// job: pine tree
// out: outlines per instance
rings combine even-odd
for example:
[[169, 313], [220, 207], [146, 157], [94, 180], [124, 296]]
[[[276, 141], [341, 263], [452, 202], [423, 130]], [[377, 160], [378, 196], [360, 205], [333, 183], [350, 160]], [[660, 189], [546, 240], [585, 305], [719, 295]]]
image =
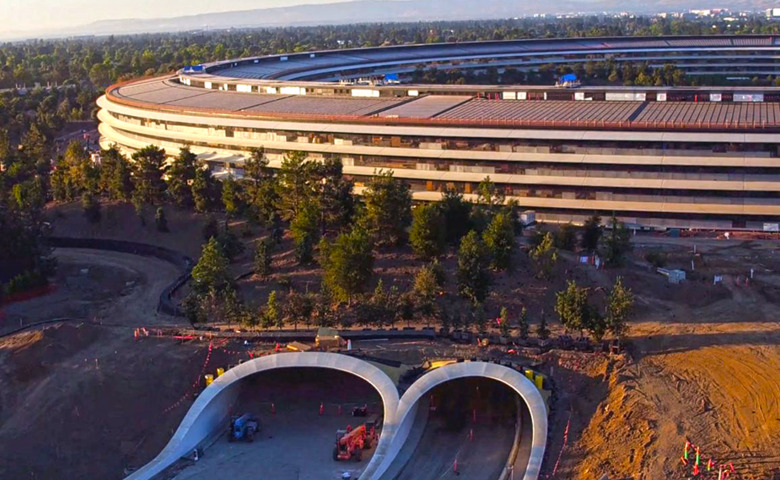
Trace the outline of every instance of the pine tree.
[[204, 246], [198, 263], [193, 267], [192, 274], [192, 286], [194, 291], [200, 294], [206, 293], [210, 289], [214, 289], [220, 291], [231, 288], [232, 284], [228, 268], [228, 260], [223, 253], [216, 239], [212, 237]]
[[306, 205], [312, 203], [316, 191], [317, 169], [317, 164], [307, 160], [306, 152], [288, 152], [283, 159], [279, 174], [279, 180], [277, 186], [278, 207], [282, 218], [288, 221], [292, 221]]
[[619, 222], [613, 214], [611, 221], [611, 230], [605, 241], [604, 250], [605, 263], [609, 266], [620, 266], [624, 261], [625, 254], [631, 250], [630, 233], [628, 229], [623, 222]]
[[106, 192], [110, 199], [127, 201], [132, 197], [133, 185], [131, 174], [132, 167], [126, 157], [120, 152], [116, 146], [111, 146], [108, 150], [104, 150], [101, 154], [100, 185], [100, 190]]
[[554, 239], [551, 232], [547, 232], [542, 239], [541, 243], [531, 250], [530, 256], [536, 267], [536, 277], [543, 279], [549, 279], [551, 275], [553, 267], [557, 261], [558, 257], [557, 251], [554, 246]]
[[548, 329], [546, 315], [544, 311], [541, 311], [540, 321], [537, 327], [537, 335], [540, 340], [548, 340], [550, 333], [549, 327]]
[[321, 181], [318, 201], [322, 217], [322, 231], [331, 230], [340, 231], [350, 225], [356, 208], [355, 199], [353, 193], [353, 182], [343, 177], [343, 166], [341, 159], [327, 159], [319, 166]]
[[303, 264], [311, 262], [313, 258], [313, 249], [319, 233], [319, 225], [320, 213], [316, 203], [310, 202], [300, 208], [290, 225], [290, 232], [294, 240], [296, 257], [299, 263]]
[[254, 265], [255, 273], [262, 278], [266, 278], [272, 273], [271, 265], [272, 263], [271, 246], [270, 242], [266, 239], [262, 239], [257, 244], [254, 260]]
[[85, 216], [90, 223], [99, 223], [101, 216], [100, 204], [91, 192], [85, 191], [82, 195], [81, 201]]
[[518, 324], [520, 333], [520, 338], [525, 341], [529, 335], [529, 324], [527, 316], [527, 311], [526, 307], [523, 307], [518, 320]]
[[510, 331], [509, 316], [508, 310], [506, 307], [502, 307], [500, 311], [499, 318], [499, 329], [502, 336], [508, 336]]
[[373, 266], [374, 260], [372, 240], [368, 233], [360, 227], [356, 227], [351, 232], [340, 234], [332, 244], [324, 239], [320, 242], [320, 262], [324, 270], [323, 283], [332, 294], [336, 300], [351, 302], [352, 296], [363, 291], [373, 275]]
[[423, 258], [430, 258], [438, 256], [442, 254], [444, 250], [446, 242], [446, 225], [445, 220], [438, 206], [434, 204], [424, 204], [416, 207], [413, 211], [413, 218], [409, 238], [410, 243], [416, 254]]
[[138, 151], [133, 154], [133, 176], [134, 190], [133, 194], [139, 203], [157, 205], [162, 201], [162, 197], [166, 187], [163, 177], [165, 170], [165, 150], [160, 149], [155, 146], [151, 145]]
[[600, 239], [602, 235], [601, 219], [598, 215], [594, 215], [584, 222], [581, 240], [581, 248], [587, 252], [593, 252], [597, 250]]
[[516, 241], [514, 231], [511, 220], [506, 212], [502, 212], [495, 215], [485, 231], [483, 235], [485, 244], [491, 255], [491, 264], [495, 270], [506, 270], [510, 267], [513, 254], [516, 247]]
[[168, 187], [168, 193], [175, 204], [180, 207], [185, 207], [193, 205], [193, 201], [192, 184], [195, 178], [198, 166], [197, 157], [188, 147], [183, 147], [176, 158], [172, 163], [167, 173]]
[[619, 338], [624, 336], [628, 329], [627, 322], [633, 310], [634, 304], [634, 297], [631, 289], [624, 287], [622, 277], [617, 277], [616, 281], [607, 299], [605, 318], [607, 329], [614, 335]]
[[196, 211], [203, 213], [214, 209], [217, 197], [216, 193], [217, 187], [216, 180], [213, 179], [211, 172], [209, 168], [198, 168], [195, 173], [195, 176], [191, 186], [192, 196]]
[[587, 289], [578, 287], [575, 281], [572, 280], [567, 282], [567, 289], [556, 293], [556, 301], [555, 310], [559, 317], [562, 324], [567, 331], [581, 331], [587, 327], [588, 304], [587, 295]]
[[395, 179], [392, 171], [380, 171], [376, 176], [372, 177], [363, 195], [363, 199], [365, 206], [362, 223], [376, 239], [379, 245], [403, 245], [406, 241], [406, 229], [411, 223], [412, 218], [411, 207], [412, 199], [409, 187], [405, 182]]
[[168, 227], [167, 218], [164, 211], [163, 207], [158, 207], [156, 211], [155, 218], [155, 224], [158, 231], [163, 232], [167, 232], [169, 231]]
[[472, 230], [462, 239], [458, 253], [458, 290], [461, 295], [476, 304], [484, 302], [487, 296], [491, 281], [488, 270], [489, 264], [489, 255], [485, 246], [475, 231]]
[[228, 217], [231, 218], [237, 216], [243, 209], [243, 202], [241, 188], [240, 184], [230, 175], [222, 183], [222, 193], [221, 197], [223, 206]]
[[438, 205], [441, 210], [444, 217], [445, 225], [445, 230], [448, 243], [453, 244], [457, 244], [471, 229], [471, 222], [470, 218], [471, 204], [467, 202], [463, 199], [463, 195], [452, 189], [448, 189], [444, 193], [441, 201]]

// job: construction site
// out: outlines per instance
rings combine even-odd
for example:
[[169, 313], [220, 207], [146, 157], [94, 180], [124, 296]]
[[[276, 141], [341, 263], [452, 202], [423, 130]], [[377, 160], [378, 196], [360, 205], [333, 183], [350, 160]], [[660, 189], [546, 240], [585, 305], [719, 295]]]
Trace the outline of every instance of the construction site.
[[[648, 234], [634, 236], [631, 262], [616, 270], [601, 270], [564, 253], [552, 280], [544, 284], [530, 277], [526, 263], [497, 279], [495, 296], [527, 305], [532, 315], [545, 307], [570, 277], [595, 288], [609, 286], [619, 274], [634, 292], [638, 306], [622, 352], [582, 351], [534, 344], [460, 343], [445, 335], [423, 333], [423, 325], [416, 325], [417, 337], [395, 338], [386, 331], [341, 347], [342, 356], [365, 362], [385, 373], [403, 404], [391, 415], [378, 389], [351, 373], [318, 368], [280, 368], [246, 376], [229, 408], [219, 409], [220, 423], [204, 444], [184, 454], [155, 478], [202, 479], [257, 476], [282, 479], [356, 478], [395, 446], [382, 444], [390, 418], [408, 426], [406, 446], [386, 455], [382, 479], [519, 478], [509, 460], [530, 457], [532, 433], [522, 398], [504, 384], [487, 378], [461, 378], [433, 386], [407, 409], [402, 398], [422, 379], [460, 364], [492, 364], [524, 376], [526, 367], [543, 376], [541, 392], [547, 405], [547, 432], [540, 478], [689, 478], [698, 457], [698, 477], [716, 479], [726, 468], [730, 478], [751, 480], [780, 478], [780, 372], [780, 332], [775, 315], [780, 298], [780, 263], [776, 239], [704, 236], [675, 238]], [[14, 446], [0, 450], [0, 479], [121, 479], [136, 474], [163, 452], [194, 405], [205, 402], [209, 381], [227, 383], [231, 373], [259, 359], [300, 355], [287, 349], [288, 342], [248, 332], [193, 332], [182, 320], [157, 311], [161, 292], [182, 274], [176, 265], [150, 256], [81, 248], [55, 248], [59, 266], [53, 289], [36, 297], [1, 306], [0, 325], [0, 444]], [[201, 220], [183, 214], [170, 216], [173, 234], [144, 237], [146, 242], [197, 256], [197, 243], [185, 239]], [[78, 222], [67, 213], [55, 222], [55, 232], [64, 236], [126, 240], [121, 213], [99, 231], [80, 232]], [[663, 256], [665, 270], [686, 269], [686, 280], [675, 285], [648, 262], [649, 254]], [[384, 278], [403, 273], [398, 256], [379, 260]], [[551, 321], [552, 339], [564, 333], [560, 324]], [[305, 335], [297, 342], [314, 347]]]

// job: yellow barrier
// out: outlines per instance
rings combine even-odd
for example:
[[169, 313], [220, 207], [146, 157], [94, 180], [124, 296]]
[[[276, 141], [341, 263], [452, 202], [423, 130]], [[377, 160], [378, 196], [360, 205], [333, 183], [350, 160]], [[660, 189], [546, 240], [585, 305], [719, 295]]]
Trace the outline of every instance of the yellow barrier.
[[224, 368], [220, 367], [216, 369], [216, 376], [218, 377], [224, 374], [225, 371]]
[[211, 374], [206, 374], [205, 377], [206, 386], [207, 386], [211, 385], [214, 379], [214, 376]]

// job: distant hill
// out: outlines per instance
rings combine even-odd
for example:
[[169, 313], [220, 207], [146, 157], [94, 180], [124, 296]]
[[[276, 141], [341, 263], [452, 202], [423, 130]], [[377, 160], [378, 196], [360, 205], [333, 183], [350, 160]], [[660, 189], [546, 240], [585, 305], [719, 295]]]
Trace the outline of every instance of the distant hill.
[[[187, 31], [207, 28], [213, 29], [359, 23], [368, 22], [413, 22], [427, 20], [458, 20], [508, 18], [536, 14], [590, 13], [628, 11], [635, 13], [655, 13], [665, 11], [678, 11], [696, 8], [714, 8], [720, 6], [711, 0], [657, 0], [650, 2], [643, 0], [398, 0], [354, 0], [338, 3], [314, 5], [307, 5], [192, 15], [160, 19], [123, 19], [99, 21], [80, 27], [48, 32], [16, 32], [14, 36], [41, 36], [99, 35]], [[777, 6], [777, 0], [729, 0], [727, 7], [736, 10], [760, 10]]]

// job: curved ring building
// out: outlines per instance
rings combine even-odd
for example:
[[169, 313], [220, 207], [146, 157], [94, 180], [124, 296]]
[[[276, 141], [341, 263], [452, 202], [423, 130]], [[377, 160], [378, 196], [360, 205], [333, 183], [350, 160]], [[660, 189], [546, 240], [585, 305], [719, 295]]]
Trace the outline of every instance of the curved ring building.
[[252, 148], [263, 147], [272, 167], [278, 167], [287, 151], [306, 151], [312, 160], [341, 157], [345, 174], [355, 179], [358, 194], [369, 177], [383, 169], [408, 182], [416, 200], [437, 200], [446, 189], [455, 188], [472, 200], [476, 186], [487, 176], [526, 210], [534, 210], [538, 221], [579, 223], [594, 213], [617, 216], [636, 228], [776, 229], [780, 212], [780, 161], [780, 89], [769, 87], [597, 87], [561, 88], [550, 86], [417, 85], [360, 80], [405, 78], [418, 67], [483, 71], [490, 67], [532, 70], [546, 64], [568, 65], [592, 61], [647, 62], [650, 68], [670, 64], [693, 76], [712, 75], [748, 77], [780, 74], [780, 36], [715, 36], [705, 37], [562, 39], [420, 45], [312, 52], [225, 61], [185, 69], [174, 75], [112, 86], [98, 102], [102, 147], [116, 144], [127, 154], [153, 143], [173, 154], [187, 145], [218, 172], [241, 174], [241, 164]]

